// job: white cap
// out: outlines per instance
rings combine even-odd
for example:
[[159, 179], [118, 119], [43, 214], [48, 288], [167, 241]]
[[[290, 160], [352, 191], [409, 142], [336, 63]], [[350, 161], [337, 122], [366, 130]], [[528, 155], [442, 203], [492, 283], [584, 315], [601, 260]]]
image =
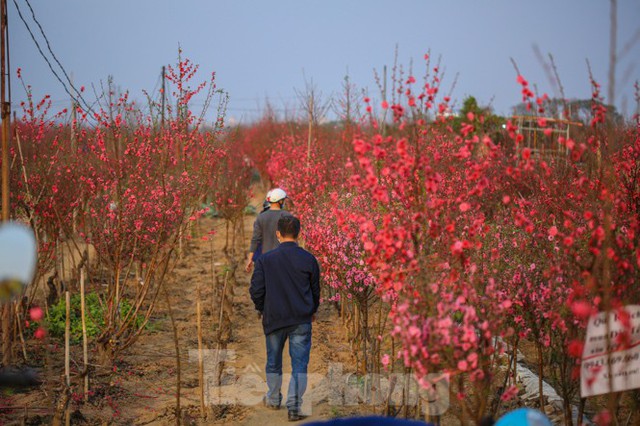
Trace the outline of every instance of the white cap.
[[288, 197], [285, 191], [279, 188], [275, 188], [267, 193], [266, 200], [271, 203], [275, 203]]

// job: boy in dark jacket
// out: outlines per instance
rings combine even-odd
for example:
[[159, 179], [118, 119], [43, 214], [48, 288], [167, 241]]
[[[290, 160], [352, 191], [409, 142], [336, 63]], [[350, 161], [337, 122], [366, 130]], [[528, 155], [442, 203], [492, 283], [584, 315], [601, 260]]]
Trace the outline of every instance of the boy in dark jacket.
[[284, 344], [288, 338], [292, 367], [292, 376], [289, 386], [286, 404], [289, 412], [288, 416], [290, 421], [300, 420], [304, 417], [300, 412], [302, 397], [306, 389], [307, 381], [307, 369], [311, 346], [312, 321], [319, 305], [320, 291], [318, 262], [312, 254], [298, 246], [297, 241], [300, 229], [300, 221], [294, 216], [284, 216], [278, 220], [276, 235], [281, 244], [276, 248], [263, 254], [256, 262], [251, 281], [250, 294], [256, 309], [261, 315], [266, 340], [267, 356], [266, 371], [268, 390], [264, 404], [272, 408], [279, 408], [282, 401], [281, 389], [282, 381], [282, 355]]

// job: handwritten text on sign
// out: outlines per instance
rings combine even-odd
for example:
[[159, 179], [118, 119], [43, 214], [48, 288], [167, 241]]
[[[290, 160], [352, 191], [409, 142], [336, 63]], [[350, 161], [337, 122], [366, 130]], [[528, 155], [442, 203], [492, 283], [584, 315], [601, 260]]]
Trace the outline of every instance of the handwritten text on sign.
[[588, 324], [581, 366], [581, 396], [585, 397], [640, 388], [640, 305], [630, 305], [623, 308], [627, 315], [619, 311], [611, 311], [608, 316], [609, 320], [607, 325], [607, 315], [604, 311], [591, 317]]

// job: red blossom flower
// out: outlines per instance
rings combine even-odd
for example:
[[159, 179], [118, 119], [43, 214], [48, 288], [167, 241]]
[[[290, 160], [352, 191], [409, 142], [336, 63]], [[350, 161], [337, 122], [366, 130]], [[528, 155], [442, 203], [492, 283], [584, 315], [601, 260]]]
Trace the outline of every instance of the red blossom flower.
[[465, 212], [469, 210], [471, 207], [470, 203], [464, 202], [459, 205], [459, 208], [461, 212]]
[[46, 330], [42, 327], [40, 327], [36, 329], [34, 333], [34, 337], [39, 340], [41, 340], [45, 338], [46, 336]]
[[509, 401], [517, 396], [519, 391], [518, 387], [514, 385], [515, 386], [511, 386], [504, 391], [500, 397], [501, 401]]
[[592, 311], [592, 305], [584, 300], [576, 300], [571, 305], [571, 309], [574, 315], [579, 318], [585, 318], [590, 316]]
[[40, 321], [43, 317], [44, 313], [42, 309], [39, 307], [32, 307], [29, 311], [30, 318], [34, 321]]

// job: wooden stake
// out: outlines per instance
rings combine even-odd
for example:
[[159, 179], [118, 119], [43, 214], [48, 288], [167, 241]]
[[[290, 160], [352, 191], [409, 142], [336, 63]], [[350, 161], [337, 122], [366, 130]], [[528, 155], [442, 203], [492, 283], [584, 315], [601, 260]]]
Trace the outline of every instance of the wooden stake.
[[[9, 131], [10, 113], [11, 107], [7, 99], [8, 86], [7, 81], [9, 74], [6, 68], [8, 57], [8, 30], [7, 7], [6, 0], [0, 0], [0, 34], [1, 42], [0, 40], [1, 96], [0, 104], [2, 123], [1, 141], [2, 169], [2, 221], [8, 221], [10, 216], [10, 187], [9, 182], [10, 178]], [[2, 362], [4, 366], [10, 365], [12, 358], [12, 337], [11, 333], [12, 315], [12, 306], [11, 302], [5, 302], [2, 311]]]
[[26, 349], [26, 344], [24, 339], [24, 335], [22, 329], [22, 325], [23, 321], [20, 316], [17, 307], [15, 310], [17, 329], [18, 327], [18, 333], [21, 341], [23, 356], [25, 362], [28, 362], [27, 354]]
[[[0, 5], [1, 22], [0, 29], [0, 34], [1, 38], [0, 45], [1, 91], [1, 99], [2, 137], [2, 220], [5, 221], [9, 220], [10, 214], [10, 186], [9, 182], [10, 156], [9, 154], [10, 136], [9, 130], [10, 126], [10, 116], [11, 106], [7, 99], [7, 93], [9, 89], [7, 82], [9, 74], [6, 68], [8, 59], [7, 44], [8, 30], [7, 7], [6, 0], [1, 0]], [[10, 315], [5, 318], [10, 319]]]
[[408, 404], [409, 399], [410, 401], [410, 394], [411, 392], [409, 378], [410, 368], [405, 368], [404, 373], [404, 380], [402, 397], [403, 397], [402, 401], [403, 413], [405, 419], [407, 419], [409, 414], [408, 409], [409, 409]]
[[161, 107], [161, 131], [163, 131], [165, 124], [165, 112], [166, 94], [165, 79], [166, 71], [165, 66], [162, 66], [161, 76], [162, 78], [162, 86]]
[[537, 343], [538, 357], [538, 369], [539, 379], [538, 377], [539, 383], [539, 403], [540, 407], [539, 408], [542, 413], [546, 414], [544, 399], [543, 386], [543, 355], [541, 343]]
[[86, 403], [88, 401], [89, 393], [89, 385], [88, 362], [87, 332], [86, 327], [86, 315], [85, 292], [85, 283], [84, 268], [81, 268], [80, 273], [80, 281], [81, 303], [81, 319], [82, 325], [83, 347], [84, 378], [84, 399]]
[[224, 307], [224, 303], [228, 280], [229, 271], [227, 270], [225, 274], [224, 283], [222, 293], [220, 299], [219, 310], [218, 327], [216, 339], [216, 348], [215, 357], [216, 355], [215, 364], [216, 368], [215, 372], [216, 382], [215, 382], [218, 389], [221, 384], [221, 380], [223, 368], [220, 358], [221, 350], [226, 348], [226, 342], [223, 347], [222, 340]]
[[[75, 152], [77, 149], [77, 137], [76, 133], [77, 127], [77, 105], [73, 96], [71, 98], [71, 125], [70, 132], [71, 130], [70, 140], [72, 152], [76, 153]], [[74, 96], [78, 97], [78, 93], [74, 90], [73, 79], [73, 72], [70, 79], [71, 84], [71, 88]]]
[[65, 382], [67, 387], [70, 387], [70, 295], [69, 291], [65, 292], [66, 309], [65, 332]]
[[217, 339], [219, 342], [222, 335], [222, 324], [224, 309], [224, 301], [227, 287], [229, 271], [226, 271], [225, 276], [223, 289], [220, 300], [220, 308], [218, 326], [218, 339]]
[[198, 361], [199, 375], [200, 397], [200, 404], [201, 414], [204, 419], [206, 413], [205, 409], [204, 388], [204, 378], [202, 344], [202, 337], [201, 314], [201, 310], [200, 289], [198, 286], [197, 293], [196, 309], [197, 317], [197, 323], [198, 345]]
[[618, 61], [617, 54], [617, 0], [610, 0], [610, 28], [609, 51], [609, 61], [608, 84], [608, 93], [607, 100], [609, 104], [614, 105], [615, 101], [615, 84], [616, 66]]
[[211, 254], [210, 258], [212, 279], [211, 284], [211, 306], [212, 318], [215, 318], [216, 306], [216, 296], [218, 292], [217, 289], [217, 278], [215, 269], [214, 254], [213, 239], [211, 239]]
[[310, 163], [311, 147], [312, 133], [314, 106], [314, 94], [312, 90], [309, 101], [308, 122], [308, 135], [307, 158], [307, 166], [308, 168]]
[[176, 353], [176, 394], [175, 392], [176, 404], [175, 412], [176, 418], [176, 425], [180, 426], [181, 422], [181, 370], [180, 349], [177, 325], [175, 319], [171, 302], [166, 288], [166, 284], [162, 281], [162, 289], [164, 294], [173, 331], [174, 348]]

